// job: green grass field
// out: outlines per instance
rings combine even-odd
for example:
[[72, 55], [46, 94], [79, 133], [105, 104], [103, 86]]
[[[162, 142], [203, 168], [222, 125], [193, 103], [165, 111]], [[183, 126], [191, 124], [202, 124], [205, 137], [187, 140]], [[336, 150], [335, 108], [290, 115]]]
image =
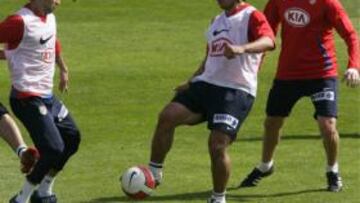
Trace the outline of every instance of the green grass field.
[[[56, 181], [55, 189], [60, 203], [132, 202], [121, 193], [118, 179], [121, 173], [130, 166], [147, 163], [149, 158], [149, 147], [158, 112], [173, 96], [172, 88], [189, 77], [201, 61], [205, 50], [204, 33], [211, 18], [219, 12], [216, 1], [204, 0], [184, 0], [180, 1], [162, 0], [78, 0], [77, 4], [69, 0], [64, 0], [57, 11], [59, 37], [62, 42], [64, 55], [71, 71], [70, 92], [65, 95], [56, 94], [65, 101], [81, 129], [83, 137], [80, 150], [71, 160]], [[266, 179], [256, 188], [236, 190], [228, 189], [227, 203], [244, 202], [302, 202], [306, 203], [313, 202], [359, 202], [360, 196], [360, 89], [349, 89], [342, 83], [340, 87], [339, 115], [338, 126], [341, 136], [340, 165], [345, 186], [343, 192], [335, 194], [324, 191], [325, 185], [325, 161], [323, 148], [316, 124], [312, 118], [313, 108], [308, 98], [297, 104], [284, 128], [284, 135], [276, 155], [276, 173], [270, 178]], [[182, 127], [177, 129], [173, 148], [166, 160], [164, 182], [146, 202], [167, 203], [204, 203], [210, 194], [211, 186], [209, 156], [207, 150], [207, 132], [205, 124], [194, 127]], [[267, 55], [259, 77], [259, 86], [258, 97], [251, 113], [240, 132], [237, 140], [230, 148], [233, 169], [228, 187], [235, 187], [260, 160], [262, 127], [266, 97], [271, 84], [277, 62], [278, 50]], [[25, 178], [19, 173], [17, 157], [4, 142], [0, 141], [0, 203], [5, 202], [19, 190]], [[0, 100], [8, 106], [9, 79], [5, 62], [0, 62]], [[0, 19], [16, 11], [26, 0], [0, 0]], [[342, 0], [350, 13], [355, 27], [360, 31], [359, 5], [358, 0]], [[344, 72], [347, 61], [346, 48], [342, 40], [337, 38], [339, 61], [341, 65], [340, 73]], [[253, 0], [253, 4], [262, 9], [265, 1]], [[22, 129], [25, 139], [31, 144], [28, 134]]]

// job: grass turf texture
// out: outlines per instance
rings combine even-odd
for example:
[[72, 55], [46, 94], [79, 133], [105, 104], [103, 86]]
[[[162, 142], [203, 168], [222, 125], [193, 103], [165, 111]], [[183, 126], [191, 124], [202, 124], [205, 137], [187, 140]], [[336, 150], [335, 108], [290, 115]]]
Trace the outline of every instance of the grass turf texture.
[[[70, 92], [66, 95], [56, 94], [65, 101], [82, 131], [83, 139], [79, 152], [71, 160], [56, 180], [55, 189], [60, 202], [68, 203], [119, 202], [133, 202], [126, 198], [120, 190], [118, 178], [123, 171], [131, 166], [148, 162], [150, 142], [159, 111], [173, 96], [172, 89], [191, 75], [203, 58], [205, 50], [204, 33], [211, 18], [219, 12], [216, 1], [203, 0], [163, 1], [149, 0], [144, 1], [136, 0], [80, 0], [75, 3], [69, 0], [64, 0], [56, 12], [58, 20], [58, 34], [63, 46], [63, 52], [70, 69]], [[276, 153], [276, 173], [270, 178], [264, 179], [258, 188], [235, 190], [229, 189], [227, 197], [229, 203], [242, 201], [259, 202], [357, 202], [360, 197], [358, 190], [360, 186], [360, 134], [360, 91], [347, 88], [342, 82], [340, 86], [339, 115], [338, 126], [341, 135], [340, 166], [345, 186], [343, 192], [336, 194], [325, 192], [325, 161], [323, 148], [316, 124], [312, 118], [313, 108], [308, 98], [301, 100], [293, 111], [284, 128], [284, 135]], [[146, 202], [184, 202], [198, 203], [205, 202], [211, 191], [210, 164], [206, 145], [208, 132], [205, 125], [194, 127], [182, 127], [177, 130], [172, 151], [168, 155], [165, 167], [165, 178], [162, 184]], [[260, 72], [258, 97], [251, 113], [240, 132], [237, 140], [229, 149], [232, 160], [232, 173], [228, 187], [236, 186], [259, 161], [261, 150], [262, 125], [267, 94], [271, 84], [277, 62], [278, 50], [268, 54]], [[5, 202], [19, 190], [24, 179], [20, 174], [18, 168], [18, 159], [4, 142], [0, 142], [0, 202]], [[5, 62], [1, 62], [0, 79], [0, 100], [8, 107], [7, 97], [10, 86]], [[18, 9], [26, 0], [0, 0], [0, 17], [2, 18]], [[356, 0], [347, 0], [343, 2], [352, 17], [353, 22], [359, 32], [359, 6]], [[339, 63], [341, 67], [340, 73], [344, 72], [347, 61], [346, 49], [341, 39], [337, 37]], [[250, 1], [260, 9], [265, 5], [263, 0]], [[22, 127], [22, 131], [28, 143], [32, 142]]]

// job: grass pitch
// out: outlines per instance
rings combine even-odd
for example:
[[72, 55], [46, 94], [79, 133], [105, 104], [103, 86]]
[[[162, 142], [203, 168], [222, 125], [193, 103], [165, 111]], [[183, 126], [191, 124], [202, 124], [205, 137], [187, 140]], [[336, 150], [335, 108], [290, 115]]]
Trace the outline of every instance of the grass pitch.
[[[187, 79], [198, 66], [204, 55], [205, 49], [204, 33], [212, 17], [219, 12], [215, 1], [201, 0], [184, 0], [180, 1], [160, 0], [128, 0], [80, 0], [75, 3], [64, 0], [57, 11], [59, 37], [63, 46], [63, 52], [70, 69], [70, 92], [66, 95], [56, 94], [65, 101], [82, 131], [83, 139], [79, 152], [71, 159], [66, 168], [57, 178], [55, 188], [59, 201], [63, 203], [130, 202], [120, 190], [118, 179], [121, 173], [130, 166], [148, 163], [150, 141], [158, 113], [161, 109], [173, 96], [172, 88]], [[339, 117], [338, 126], [341, 135], [340, 166], [345, 185], [344, 191], [336, 194], [323, 191], [326, 185], [324, 172], [325, 160], [321, 141], [316, 124], [312, 118], [313, 108], [309, 100], [304, 99], [296, 105], [284, 128], [284, 135], [276, 154], [276, 173], [271, 177], [266, 179], [256, 188], [236, 190], [230, 189], [239, 183], [260, 159], [262, 127], [266, 97], [271, 84], [277, 62], [278, 50], [268, 54], [259, 76], [259, 86], [258, 97], [251, 113], [240, 132], [237, 140], [229, 150], [232, 159], [233, 167], [227, 198], [229, 203], [244, 201], [259, 202], [358, 202], [360, 183], [360, 104], [360, 91], [347, 88], [344, 84], [340, 85]], [[208, 132], [205, 125], [194, 127], [182, 127], [177, 129], [173, 148], [166, 160], [164, 181], [151, 198], [147, 199], [143, 202], [155, 202], [174, 203], [178, 202], [195, 203], [205, 202], [211, 191], [210, 164], [206, 144]], [[19, 190], [24, 179], [18, 171], [18, 159], [4, 142], [0, 142], [0, 202], [5, 202]], [[0, 93], [2, 103], [8, 105], [7, 98], [10, 86], [5, 62], [1, 62]], [[3, 18], [23, 5], [26, 0], [1, 0], [0, 5], [0, 17]], [[358, 0], [347, 0], [342, 2], [350, 13], [359, 33], [360, 28]], [[338, 57], [341, 68], [338, 72], [343, 73], [347, 62], [346, 48], [342, 40], [338, 38]], [[253, 4], [262, 9], [265, 2], [258, 0], [253, 0]], [[29, 144], [31, 143], [27, 134], [22, 127], [23, 134]]]

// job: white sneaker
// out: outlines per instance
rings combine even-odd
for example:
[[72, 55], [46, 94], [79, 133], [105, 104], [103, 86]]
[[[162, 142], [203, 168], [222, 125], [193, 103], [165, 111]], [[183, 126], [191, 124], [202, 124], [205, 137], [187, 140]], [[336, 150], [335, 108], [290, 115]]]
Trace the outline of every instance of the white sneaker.
[[150, 166], [149, 167], [150, 171], [151, 171], [153, 176], [155, 180], [156, 186], [160, 185], [161, 181], [162, 181], [163, 175], [162, 168], [157, 168]]
[[212, 197], [208, 199], [207, 202], [208, 203], [226, 203], [226, 202], [225, 198], [223, 198], [220, 200], [213, 197]]

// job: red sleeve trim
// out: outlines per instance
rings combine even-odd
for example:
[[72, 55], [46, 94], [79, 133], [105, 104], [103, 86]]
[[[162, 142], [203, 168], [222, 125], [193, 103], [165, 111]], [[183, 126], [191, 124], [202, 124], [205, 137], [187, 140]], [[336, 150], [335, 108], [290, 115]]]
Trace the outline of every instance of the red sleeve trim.
[[258, 39], [265, 36], [269, 37], [273, 40], [275, 41], [275, 37], [271, 27], [270, 26], [266, 19], [266, 18], [262, 12], [255, 10], [251, 15], [249, 22], [249, 30], [248, 37], [250, 42]]
[[7, 49], [13, 49], [17, 48], [21, 41], [23, 37], [24, 31], [24, 22], [21, 16], [17, 15], [11, 15], [13, 16], [9, 16], [6, 20], [1, 23], [0, 24], [0, 43], [6, 43], [7, 45]]
[[55, 51], [56, 55], [60, 55], [62, 50], [61, 44], [58, 38], [57, 37], [55, 47]]

